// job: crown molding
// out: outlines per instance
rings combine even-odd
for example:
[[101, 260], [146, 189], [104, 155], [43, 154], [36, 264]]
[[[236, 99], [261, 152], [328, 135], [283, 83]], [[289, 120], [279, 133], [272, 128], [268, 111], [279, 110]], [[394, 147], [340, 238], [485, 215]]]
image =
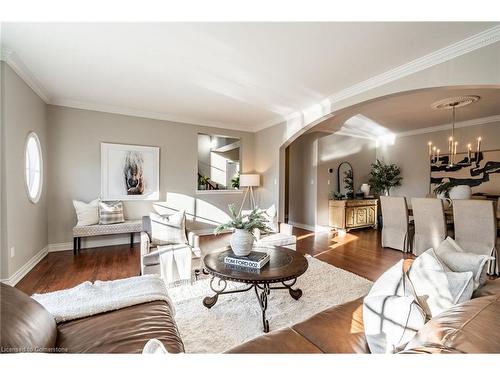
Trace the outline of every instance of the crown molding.
[[242, 124], [235, 124], [229, 125], [222, 123], [206, 121], [197, 119], [177, 116], [165, 113], [154, 112], [125, 107], [87, 102], [68, 99], [53, 99], [49, 104], [57, 106], [94, 111], [122, 115], [158, 120], [201, 126], [226, 129], [249, 132], [252, 132], [249, 127]]
[[[457, 42], [414, 60], [378, 75], [372, 77], [333, 94], [314, 105], [308, 108], [314, 107], [319, 105], [326, 100], [333, 104], [352, 97], [410, 75], [476, 50], [500, 41], [500, 25], [494, 27]], [[302, 111], [298, 111], [284, 117], [279, 117], [261, 124], [257, 125], [254, 131], [259, 131], [286, 121], [289, 118], [299, 117], [301, 112], [307, 111], [307, 108]]]
[[[436, 132], [450, 130], [452, 123], [443, 124], [431, 127], [422, 128], [404, 132], [396, 133], [397, 138], [416, 135]], [[455, 128], [461, 128], [473, 126], [483, 125], [496, 122], [500, 122], [500, 115], [495, 115], [493, 116], [484, 117], [458, 122], [455, 123]]]
[[21, 60], [16, 53], [11, 50], [2, 47], [0, 55], [0, 59], [9, 65], [16, 73], [45, 103], [50, 104], [50, 97], [47, 91], [44, 87], [31, 72], [27, 67]]

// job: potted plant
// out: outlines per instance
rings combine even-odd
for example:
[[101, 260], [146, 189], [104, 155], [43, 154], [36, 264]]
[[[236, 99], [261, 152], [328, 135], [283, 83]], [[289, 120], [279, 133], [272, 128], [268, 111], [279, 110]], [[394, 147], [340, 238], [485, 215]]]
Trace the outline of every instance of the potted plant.
[[231, 180], [231, 187], [235, 189], [239, 189], [240, 187], [240, 174], [238, 171], [233, 177]]
[[465, 185], [457, 180], [450, 180], [448, 181], [443, 181], [434, 189], [434, 193], [441, 199], [470, 199], [472, 194], [471, 188], [469, 185]]
[[247, 256], [251, 252], [255, 238], [253, 232], [257, 229], [263, 233], [267, 233], [268, 231], [266, 225], [267, 221], [260, 209], [256, 208], [251, 211], [250, 214], [246, 215], [237, 214], [235, 210], [234, 204], [229, 204], [229, 211], [231, 220], [224, 224], [220, 224], [213, 232], [217, 235], [228, 229], [233, 229], [234, 231], [231, 236], [230, 243], [233, 253], [238, 256]]
[[371, 166], [370, 177], [369, 182], [373, 190], [378, 192], [383, 193], [388, 196], [390, 193], [390, 189], [397, 186], [400, 186], [402, 178], [400, 175], [401, 171], [399, 167], [394, 164], [386, 164], [377, 159], [376, 163], [372, 163]]
[[209, 177], [201, 175], [198, 175], [198, 180], [199, 190], [206, 190], [206, 187], [209, 182]]
[[344, 171], [344, 178], [343, 180], [345, 184], [346, 193], [346, 197], [349, 198], [353, 198], [354, 196], [354, 190], [353, 173], [352, 168], [348, 170]]

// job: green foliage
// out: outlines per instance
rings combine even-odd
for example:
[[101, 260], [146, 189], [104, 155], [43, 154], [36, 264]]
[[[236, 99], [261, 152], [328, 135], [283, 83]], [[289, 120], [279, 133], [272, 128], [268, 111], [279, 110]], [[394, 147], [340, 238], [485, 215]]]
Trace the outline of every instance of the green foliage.
[[449, 191], [454, 187], [459, 185], [454, 181], [452, 180], [453, 181], [443, 182], [442, 182], [433, 190], [436, 195], [444, 193], [445, 197], [449, 198]]
[[231, 180], [231, 187], [235, 189], [239, 189], [240, 187], [240, 174], [238, 171], [233, 177]]
[[207, 184], [208, 184], [209, 180], [209, 177], [200, 175], [198, 177], [198, 184], [199, 186], [203, 186]]
[[347, 169], [349, 170], [344, 171], [344, 178], [343, 180], [345, 184], [346, 188], [346, 195], [352, 195], [354, 192], [353, 173], [352, 169]]
[[392, 187], [400, 186], [402, 178], [400, 175], [401, 171], [399, 167], [394, 164], [386, 164], [377, 159], [376, 162], [371, 164], [370, 178], [369, 182], [373, 190], [382, 193], [389, 192]]
[[262, 211], [258, 208], [253, 209], [250, 214], [246, 215], [237, 214], [235, 208], [234, 204], [229, 204], [229, 212], [231, 220], [227, 223], [221, 224], [214, 230], [214, 234], [219, 234], [228, 229], [243, 229], [253, 234], [253, 231], [256, 229], [260, 230], [263, 234], [268, 233], [268, 228], [266, 224], [268, 221], [264, 216]]

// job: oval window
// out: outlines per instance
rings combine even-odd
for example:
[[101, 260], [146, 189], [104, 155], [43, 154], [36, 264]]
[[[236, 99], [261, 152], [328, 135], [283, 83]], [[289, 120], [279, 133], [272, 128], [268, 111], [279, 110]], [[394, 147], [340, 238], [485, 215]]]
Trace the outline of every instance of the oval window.
[[32, 203], [36, 203], [39, 201], [42, 189], [43, 167], [42, 155], [40, 142], [38, 137], [33, 131], [27, 137], [25, 149], [25, 178], [28, 197]]

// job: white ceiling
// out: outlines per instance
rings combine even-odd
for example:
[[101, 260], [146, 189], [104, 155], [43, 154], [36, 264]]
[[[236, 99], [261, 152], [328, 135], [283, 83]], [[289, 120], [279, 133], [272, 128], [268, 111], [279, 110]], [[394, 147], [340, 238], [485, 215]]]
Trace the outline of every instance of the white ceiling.
[[[477, 119], [496, 118], [500, 117], [500, 88], [486, 87], [481, 88], [465, 87], [455, 87], [453, 88], [438, 88], [426, 89], [384, 97], [344, 109], [332, 117], [311, 128], [309, 132], [319, 131], [333, 133], [342, 128], [345, 134], [347, 129], [353, 135], [362, 136], [365, 126], [376, 133], [368, 132], [367, 137], [381, 135], [376, 132], [378, 128], [384, 132], [403, 134], [417, 130], [423, 131], [449, 124], [452, 120], [452, 112], [448, 110], [435, 110], [431, 108], [431, 104], [442, 99], [459, 96], [476, 95], [480, 97], [480, 101], [464, 107], [456, 109], [456, 122], [459, 123]], [[352, 120], [360, 117], [364, 119], [363, 124]]]
[[494, 26], [499, 23], [428, 23], [98, 23], [10, 23], [2, 25], [3, 47], [14, 52], [41, 85], [52, 103], [128, 114], [251, 131], [312, 105], [341, 90]]

